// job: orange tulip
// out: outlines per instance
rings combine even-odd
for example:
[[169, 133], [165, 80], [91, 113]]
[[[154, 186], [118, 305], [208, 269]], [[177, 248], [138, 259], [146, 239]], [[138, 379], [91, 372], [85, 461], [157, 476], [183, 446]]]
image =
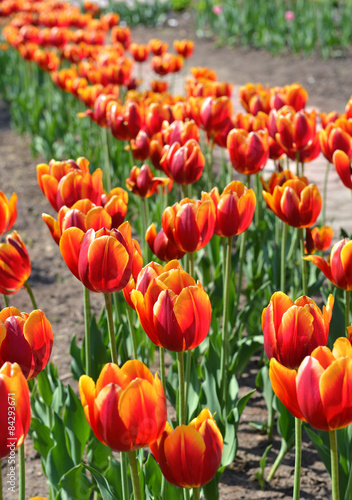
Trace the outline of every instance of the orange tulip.
[[272, 194], [273, 194], [274, 190], [276, 186], [281, 186], [288, 180], [299, 179], [306, 183], [308, 183], [307, 177], [300, 177], [296, 175], [289, 170], [285, 170], [280, 172], [274, 171], [267, 182], [261, 176], [261, 182], [264, 190]]
[[232, 165], [237, 172], [247, 175], [249, 175], [257, 173], [263, 169], [269, 157], [269, 143], [267, 130], [261, 130], [249, 133], [245, 130], [241, 129], [232, 129], [227, 136], [227, 148], [229, 152]]
[[17, 197], [16, 193], [13, 193], [9, 201], [4, 193], [0, 190], [0, 235], [1, 235], [10, 230], [15, 222], [17, 215]]
[[138, 289], [132, 291], [131, 298], [140, 320], [142, 327], [154, 344], [176, 352], [194, 349], [204, 340], [209, 331], [211, 316], [211, 306], [209, 298], [200, 283], [196, 283], [193, 278], [181, 269], [171, 269], [152, 279], [144, 294]]
[[113, 43], [120, 42], [126, 50], [128, 48], [131, 42], [131, 33], [129, 27], [114, 26], [111, 31], [111, 39]]
[[225, 187], [225, 188], [220, 196], [217, 186], [209, 193], [216, 208], [216, 220], [214, 233], [220, 236], [225, 237], [237, 236], [246, 230], [252, 222], [256, 204], [256, 198], [253, 189], [248, 189], [241, 181], [234, 181]]
[[158, 93], [162, 93], [167, 92], [169, 85], [170, 84], [166, 81], [158, 80], [154, 80], [150, 82], [150, 84], [152, 91]]
[[100, 126], [105, 128], [108, 126], [107, 121], [107, 109], [110, 103], [116, 102], [116, 95], [107, 94], [109, 95], [104, 94], [100, 94], [96, 99], [94, 103], [94, 109], [89, 109], [82, 113], [78, 114], [79, 117], [89, 116], [92, 120]]
[[346, 152], [338, 150], [333, 154], [333, 158], [332, 160], [336, 170], [342, 182], [347, 188], [352, 189], [351, 165], [350, 159]]
[[333, 162], [333, 155], [336, 150], [343, 150], [350, 158], [352, 151], [352, 138], [346, 131], [332, 123], [328, 124], [326, 128], [319, 131], [319, 138], [321, 150], [325, 157], [329, 162]]
[[24, 243], [18, 233], [15, 231], [6, 237], [8, 243], [0, 243], [0, 293], [8, 295], [17, 293], [27, 280], [31, 272], [31, 262]]
[[107, 107], [107, 116], [108, 124], [114, 137], [120, 140], [129, 140], [135, 138], [140, 130], [142, 129], [143, 123], [143, 113], [140, 105], [134, 102], [127, 102], [124, 107], [117, 102], [113, 103]]
[[163, 143], [172, 146], [176, 141], [183, 147], [191, 138], [199, 143], [200, 139], [199, 129], [193, 120], [182, 121], [180, 120], [176, 120], [169, 124], [166, 120], [162, 124], [161, 132]]
[[174, 259], [181, 259], [186, 253], [182, 251], [171, 242], [167, 237], [163, 229], [162, 229], [157, 233], [154, 223], [152, 223], [149, 227], [146, 232], [145, 239], [149, 246], [153, 254], [155, 254], [160, 260], [168, 262]]
[[135, 43], [131, 43], [129, 47], [129, 50], [133, 57], [135, 61], [140, 63], [146, 61], [149, 55], [150, 49], [151, 48], [147, 45], [139, 44]]
[[174, 49], [177, 53], [185, 58], [189, 58], [193, 55], [194, 47], [194, 42], [191, 40], [174, 40], [173, 45]]
[[269, 359], [274, 358], [285, 367], [296, 370], [306, 355], [310, 355], [315, 348], [322, 345], [326, 345], [329, 333], [329, 329], [334, 301], [333, 295], [329, 295], [327, 307], [324, 306], [322, 312], [311, 298], [304, 296], [301, 297], [294, 302], [286, 295], [281, 291], [273, 294], [269, 304], [262, 312], [262, 326], [264, 338], [264, 350]]
[[285, 182], [282, 186], [278, 185], [274, 187], [273, 194], [263, 191], [263, 196], [269, 207], [282, 221], [291, 226], [299, 228], [309, 227], [314, 224], [318, 217], [322, 206], [322, 199], [317, 187], [315, 184], [310, 184], [303, 178], [296, 178]]
[[287, 368], [279, 363], [275, 358], [271, 358], [269, 373], [273, 389], [276, 395], [295, 417], [307, 422], [316, 429], [328, 431], [344, 428], [352, 422], [352, 407], [350, 397], [352, 389], [352, 347], [347, 338], [338, 338], [335, 342], [332, 352], [328, 347], [322, 346], [317, 347], [312, 353], [304, 358], [297, 371]]
[[167, 176], [178, 184], [185, 185], [196, 182], [202, 175], [205, 163], [205, 158], [201, 150], [198, 142], [194, 139], [190, 139], [182, 146], [177, 142], [173, 143], [172, 146], [166, 145], [163, 150], [163, 155], [160, 161], [160, 164]]
[[262, 84], [247, 83], [246, 85], [240, 87], [239, 91], [239, 95], [240, 101], [243, 106], [247, 112], [256, 115], [260, 110], [268, 114], [270, 110], [270, 88], [264, 88]]
[[271, 89], [272, 95], [270, 101], [270, 107], [277, 110], [281, 108], [286, 105], [293, 107], [296, 112], [304, 108], [307, 100], [308, 100], [308, 94], [306, 90], [298, 83], [293, 84], [284, 86], [285, 87], [276, 87]]
[[150, 48], [154, 55], [159, 56], [161, 56], [166, 53], [166, 52], [168, 48], [168, 43], [166, 42], [162, 42], [161, 40], [157, 39], [154, 38], [149, 41], [149, 44]]
[[146, 111], [145, 120], [145, 128], [150, 138], [161, 131], [163, 122], [166, 121], [170, 123], [173, 121], [173, 115], [170, 106], [166, 104], [156, 103], [152, 103]]
[[150, 139], [147, 134], [144, 130], [140, 130], [137, 135], [135, 139], [130, 139], [130, 148], [132, 152], [134, 159], [138, 161], [145, 161], [149, 157], [150, 145]]
[[323, 251], [327, 250], [330, 246], [333, 238], [334, 233], [333, 229], [329, 226], [321, 226], [323, 227], [306, 228], [306, 232], [305, 249], [306, 253], [311, 254], [315, 253], [315, 251]]
[[325, 129], [328, 125], [329, 123], [333, 123], [338, 119], [340, 115], [338, 112], [334, 111], [333, 111], [329, 113], [325, 113], [323, 112], [319, 113], [321, 124], [322, 128]]
[[96, 383], [89, 377], [85, 375], [81, 376], [79, 382], [79, 391], [86, 418], [95, 435], [100, 441], [116, 451], [124, 452], [139, 449], [158, 439], [164, 429], [166, 421], [166, 403], [162, 385], [157, 374], [153, 377], [148, 368], [139, 360], [127, 361], [120, 369], [116, 364], [110, 363], [105, 365]]
[[162, 217], [162, 227], [167, 237], [176, 247], [185, 252], [194, 252], [204, 247], [209, 241], [213, 235], [214, 231], [216, 216], [215, 207], [210, 195], [204, 194], [201, 201], [196, 201], [186, 198], [175, 204], [171, 207], [167, 207], [164, 211]]
[[153, 173], [147, 164], [143, 164], [141, 168], [134, 166], [131, 171], [129, 176], [126, 180], [126, 184], [127, 188], [137, 195], [143, 198], [147, 198], [151, 196], [158, 191], [159, 186], [165, 186], [171, 181], [166, 178], [154, 177]]
[[193, 488], [200, 487], [209, 482], [215, 475], [220, 465], [221, 461], [223, 446], [223, 439], [214, 419], [208, 408], [204, 408], [200, 414], [187, 425], [180, 425], [173, 430], [171, 426], [167, 423], [164, 431], [158, 441], [150, 445], [151, 450], [154, 456], [159, 463], [162, 472], [169, 483], [185, 488]]
[[85, 233], [80, 229], [76, 227], [72, 227], [65, 230], [62, 235], [60, 241], [60, 247], [61, 253], [66, 263], [70, 270], [89, 290], [97, 292], [108, 293], [120, 290], [125, 287], [130, 278], [132, 269], [132, 257], [134, 252], [131, 235], [131, 228], [128, 222], [124, 222], [119, 228], [110, 230], [103, 228], [96, 232], [91, 228]]
[[30, 426], [31, 411], [28, 385], [20, 367], [17, 363], [12, 364], [7, 361], [0, 369], [0, 426], [1, 430], [0, 435], [0, 459], [10, 454], [14, 456], [14, 451], [22, 445]]
[[304, 257], [305, 260], [313, 262], [335, 286], [347, 291], [352, 290], [352, 275], [351, 271], [352, 265], [352, 240], [345, 238], [335, 244], [332, 248], [328, 262], [325, 261], [323, 257], [315, 255], [311, 255]]
[[15, 307], [8, 307], [0, 311], [0, 366], [7, 361], [11, 363], [16, 363], [21, 367], [23, 374], [27, 379], [31, 379], [38, 375], [46, 366], [50, 357], [53, 343], [53, 337], [51, 325], [42, 311], [38, 310], [32, 311], [30, 314], [22, 313]]
[[223, 97], [215, 98], [209, 97], [204, 100], [200, 108], [199, 114], [201, 126], [205, 129], [208, 135], [221, 131], [223, 127], [228, 121], [231, 117], [233, 112], [231, 100], [228, 97], [224, 96]]
[[87, 199], [77, 201], [70, 209], [65, 206], [61, 207], [58, 213], [58, 218], [57, 222], [52, 216], [46, 214], [42, 214], [42, 218], [48, 227], [52, 237], [58, 245], [63, 232], [70, 227], [78, 227], [85, 233], [89, 228], [97, 231], [104, 227], [108, 229], [117, 228], [123, 223], [127, 210], [127, 205], [125, 201], [127, 193], [125, 191], [122, 195], [114, 195], [112, 200], [104, 207], [96, 205]]
[[82, 157], [76, 160], [58, 161], [51, 160], [49, 164], [41, 164], [37, 165], [37, 177], [38, 183], [42, 191], [54, 209], [57, 211], [64, 205], [70, 207], [78, 200], [87, 198], [97, 205], [101, 205], [101, 196], [103, 192], [102, 175], [102, 169], [96, 169], [92, 175], [89, 172], [89, 161]]

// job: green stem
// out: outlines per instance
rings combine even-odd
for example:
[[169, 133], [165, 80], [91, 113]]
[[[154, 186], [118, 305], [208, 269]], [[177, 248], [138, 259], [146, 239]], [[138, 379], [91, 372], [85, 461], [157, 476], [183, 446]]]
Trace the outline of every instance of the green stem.
[[194, 274], [194, 254], [192, 251], [191, 253], [187, 253], [188, 265], [188, 273], [191, 277], [195, 279]]
[[296, 151], [296, 175], [298, 176], [300, 175], [299, 168], [299, 153], [300, 152]]
[[91, 312], [90, 301], [90, 290], [83, 285], [84, 299], [84, 311], [85, 333], [85, 358], [86, 364], [85, 368], [87, 376], [91, 377], [91, 346], [90, 323]]
[[186, 416], [185, 393], [185, 385], [184, 362], [184, 355], [183, 351], [178, 352], [178, 364], [179, 386], [179, 425], [182, 425], [186, 423]]
[[145, 237], [148, 225], [149, 213], [148, 201], [143, 197], [141, 197], [142, 219], [142, 228], [141, 243], [142, 241], [143, 254], [145, 261], [149, 262], [151, 259], [149, 246], [145, 240]]
[[285, 293], [286, 285], [286, 249], [287, 239], [288, 229], [288, 225], [284, 223], [283, 226], [282, 236], [281, 255], [281, 259], [280, 280], [280, 290]]
[[112, 363], [118, 364], [118, 357], [116, 345], [115, 332], [113, 318], [111, 298], [111, 294], [109, 293], [104, 293], [105, 303], [108, 319], [108, 329], [110, 342]]
[[3, 496], [2, 479], [2, 474], [1, 461], [1, 457], [0, 459], [0, 500], [3, 500]]
[[346, 290], [345, 295], [345, 327], [350, 326], [350, 290]]
[[3, 296], [5, 307], [9, 307], [9, 302], [7, 296], [8, 295], [3, 294]]
[[133, 324], [132, 312], [129, 306], [127, 305], [126, 304], [127, 315], [129, 328], [132, 340], [133, 348], [133, 353], [134, 359], [137, 359], [137, 342], [136, 338], [135, 331]]
[[328, 178], [330, 167], [330, 162], [327, 162], [327, 164], [324, 177], [323, 192], [323, 196], [322, 215], [322, 219], [321, 224], [324, 225], [325, 225], [326, 215], [326, 210], [327, 194]]
[[259, 173], [255, 175], [256, 183], [256, 195], [257, 201], [255, 213], [255, 225], [257, 228], [262, 217], [262, 200], [261, 193], [262, 189], [260, 179], [260, 175]]
[[228, 328], [229, 306], [230, 277], [231, 275], [231, 263], [232, 243], [233, 237], [227, 237], [226, 259], [225, 270], [224, 286], [223, 293], [223, 315], [222, 334], [221, 357], [221, 389], [222, 399], [225, 411], [227, 406], [227, 394], [228, 390], [227, 383], [227, 368], [228, 346]]
[[120, 453], [121, 473], [121, 482], [122, 486], [123, 500], [129, 500], [130, 498], [130, 494], [128, 482], [128, 455], [125, 451]]
[[100, 127], [101, 129], [101, 135], [104, 154], [104, 175], [105, 179], [104, 185], [107, 191], [110, 192], [111, 190], [111, 182], [110, 161], [109, 149], [108, 140], [108, 132], [106, 127]]
[[196, 500], [200, 500], [200, 488], [193, 488], [193, 499]]
[[302, 437], [302, 422], [299, 418], [295, 418], [295, 464], [294, 481], [293, 500], [300, 500], [300, 487], [301, 465], [301, 459]]
[[32, 303], [33, 309], [37, 310], [38, 309], [36, 301], [32, 290], [27, 280], [24, 284], [24, 286], [26, 289], [28, 293]]
[[242, 288], [242, 282], [243, 268], [245, 255], [246, 237], [246, 231], [240, 235], [241, 240], [240, 247], [239, 263], [238, 280], [238, 286], [236, 300], [236, 316], [237, 316]]
[[300, 241], [301, 249], [302, 272], [302, 281], [303, 295], [307, 295], [308, 291], [307, 280], [307, 264], [305, 260], [303, 258], [305, 254], [304, 251], [304, 237], [303, 228], [299, 228]]
[[338, 456], [337, 443], [336, 432], [335, 430], [329, 431], [330, 445], [331, 468], [332, 490], [332, 500], [339, 500], [340, 496], [339, 495], [339, 485], [338, 462]]
[[188, 403], [189, 387], [190, 383], [191, 367], [191, 358], [192, 352], [190, 351], [186, 351], [185, 354], [186, 359], [185, 368], [185, 400], [187, 408], [188, 408]]
[[134, 500], [142, 500], [140, 485], [138, 474], [137, 462], [136, 457], [136, 452], [134, 451], [129, 451], [128, 454], [130, 466], [132, 480], [133, 488], [133, 496]]
[[188, 189], [186, 184], [181, 184], [182, 196], [184, 199], [187, 198], [188, 198]]
[[273, 478], [276, 472], [288, 451], [292, 448], [293, 444], [293, 439], [290, 444], [287, 444], [282, 438], [281, 443], [281, 447], [276, 459], [270, 470], [268, 475], [266, 479], [267, 482], [270, 482]]
[[25, 464], [24, 445], [24, 441], [23, 444], [18, 448], [19, 468], [19, 500], [25, 500]]
[[212, 165], [213, 161], [213, 142], [214, 140], [212, 135], [209, 140], [206, 156], [207, 180], [208, 190], [210, 192], [214, 184], [213, 179]]
[[165, 354], [164, 349], [161, 345], [159, 348], [160, 366], [160, 373], [162, 385], [164, 390], [165, 397], [166, 399], [166, 387], [165, 368]]

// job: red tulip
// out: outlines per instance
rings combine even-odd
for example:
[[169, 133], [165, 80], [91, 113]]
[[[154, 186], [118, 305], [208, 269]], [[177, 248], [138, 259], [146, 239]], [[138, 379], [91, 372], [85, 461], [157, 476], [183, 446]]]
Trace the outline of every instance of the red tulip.
[[6, 237], [8, 243], [0, 243], [0, 293], [8, 295], [18, 292], [27, 280], [31, 272], [31, 262], [24, 243], [18, 233], [15, 231]]
[[333, 229], [329, 226], [321, 226], [323, 227], [306, 228], [306, 234], [305, 247], [306, 253], [311, 254], [315, 253], [315, 251], [323, 251], [327, 250], [330, 246], [333, 238], [334, 233]]
[[221, 461], [223, 446], [223, 439], [214, 419], [208, 408], [204, 408], [198, 416], [187, 425], [180, 425], [173, 430], [171, 426], [167, 423], [164, 431], [158, 441], [150, 445], [151, 450], [154, 456], [159, 463], [162, 472], [169, 483], [185, 488], [195, 488], [200, 487], [209, 482], [215, 475], [220, 465]]
[[312, 263], [317, 266], [334, 285], [345, 290], [352, 290], [352, 241], [347, 238], [345, 238], [334, 245], [331, 251], [329, 260], [327, 263], [322, 256], [312, 255], [304, 257], [305, 260], [314, 262]]
[[159, 186], [166, 186], [170, 182], [168, 178], [154, 177], [152, 172], [147, 164], [144, 164], [140, 169], [135, 166], [131, 170], [130, 175], [126, 180], [126, 186], [135, 194], [143, 198], [146, 198], [151, 196], [158, 191]]
[[320, 142], [321, 150], [325, 157], [329, 162], [333, 162], [333, 155], [336, 150], [343, 150], [350, 158], [352, 151], [352, 138], [346, 131], [332, 123], [328, 124], [326, 128], [319, 131], [319, 138]]
[[7, 307], [0, 312], [0, 366], [7, 361], [11, 363], [16, 363], [21, 367], [23, 374], [27, 379], [31, 379], [37, 376], [46, 366], [50, 357], [53, 343], [53, 337], [51, 325], [42, 311], [38, 310], [32, 311], [30, 314], [22, 313], [14, 307]]
[[263, 169], [269, 157], [269, 142], [267, 130], [260, 130], [257, 132], [248, 132], [242, 129], [232, 129], [227, 136], [227, 147], [232, 165], [238, 172], [247, 175], [249, 175], [257, 173]]
[[333, 159], [332, 160], [336, 170], [342, 182], [347, 188], [352, 189], [351, 167], [351, 163], [350, 158], [345, 152], [341, 150], [337, 150], [333, 155]]
[[213, 188], [210, 194], [216, 209], [216, 220], [214, 233], [220, 236], [225, 237], [237, 236], [246, 230], [252, 222], [256, 204], [256, 199], [253, 189], [247, 189], [241, 181], [234, 181], [226, 186], [220, 197], [217, 187]]
[[264, 350], [269, 359], [273, 357], [283, 365], [288, 368], [293, 369], [297, 368], [303, 360], [305, 356], [310, 355], [315, 348], [322, 345], [326, 345], [329, 333], [329, 329], [334, 301], [333, 295], [329, 295], [327, 307], [323, 306], [322, 313], [313, 300], [306, 296], [302, 296], [294, 302], [286, 295], [282, 292], [277, 292], [272, 295], [269, 305], [262, 311], [262, 326], [264, 338]]
[[322, 205], [322, 199], [317, 187], [315, 184], [310, 184], [303, 178], [296, 178], [285, 182], [282, 186], [278, 185], [274, 187], [273, 194], [263, 191], [263, 196], [269, 207], [277, 216], [287, 224], [294, 227], [301, 228], [308, 227], [314, 224], [320, 212]]
[[193, 349], [204, 340], [209, 330], [211, 317], [211, 304], [208, 296], [199, 282], [196, 284], [193, 278], [180, 269], [172, 269], [151, 280], [144, 294], [137, 289], [132, 291], [131, 298], [136, 310], [143, 328], [154, 344], [176, 352]]
[[12, 364], [7, 361], [0, 369], [0, 426], [1, 430], [0, 435], [0, 459], [10, 454], [13, 455], [15, 450], [22, 445], [30, 426], [31, 411], [28, 385], [20, 367], [17, 363]]
[[204, 194], [201, 201], [196, 201], [186, 198], [175, 204], [171, 207], [167, 207], [164, 211], [162, 217], [162, 226], [165, 234], [172, 243], [182, 251], [187, 252], [194, 252], [204, 247], [209, 241], [213, 235], [214, 231], [216, 216], [214, 203], [209, 195]]
[[185, 254], [185, 252], [181, 250], [170, 241], [166, 235], [163, 229], [162, 229], [157, 233], [154, 223], [152, 223], [149, 227], [146, 232], [145, 239], [149, 246], [151, 250], [160, 260], [168, 262], [174, 259], [181, 259]]
[[16, 193], [13, 193], [9, 201], [4, 193], [0, 190], [0, 235], [1, 235], [10, 230], [15, 222], [17, 215], [17, 197]]
[[316, 429], [328, 431], [344, 428], [352, 422], [352, 406], [350, 396], [352, 389], [352, 347], [347, 338], [338, 338], [335, 343], [332, 352], [328, 347], [322, 346], [317, 347], [310, 355], [305, 357], [297, 370], [287, 368], [279, 363], [275, 358], [271, 358], [269, 374], [274, 392], [282, 402], [295, 417], [307, 422]]
[[81, 376], [79, 382], [79, 392], [86, 417], [95, 435], [100, 441], [116, 451], [124, 452], [139, 449], [158, 439], [164, 429], [167, 415], [165, 398], [162, 385], [157, 374], [153, 377], [148, 368], [140, 360], [127, 361], [120, 369], [116, 364], [110, 363], [104, 367], [96, 383], [89, 377], [85, 375]]
[[183, 185], [191, 184], [197, 181], [202, 175], [205, 163], [205, 159], [203, 154], [197, 141], [193, 139], [189, 139], [182, 147], [177, 141], [170, 146], [166, 145], [162, 151], [163, 155], [160, 161], [160, 164], [167, 176], [177, 183]]
[[191, 40], [174, 40], [173, 45], [174, 48], [177, 53], [185, 58], [189, 58], [193, 55], [194, 47], [194, 42]]
[[131, 235], [131, 228], [128, 222], [125, 222], [117, 229], [110, 230], [103, 228], [96, 232], [92, 228], [85, 233], [79, 228], [73, 227], [66, 229], [63, 233], [60, 240], [60, 250], [65, 261], [70, 270], [89, 290], [97, 292], [108, 293], [120, 290], [125, 287], [130, 278], [132, 270], [132, 257], [134, 252]]

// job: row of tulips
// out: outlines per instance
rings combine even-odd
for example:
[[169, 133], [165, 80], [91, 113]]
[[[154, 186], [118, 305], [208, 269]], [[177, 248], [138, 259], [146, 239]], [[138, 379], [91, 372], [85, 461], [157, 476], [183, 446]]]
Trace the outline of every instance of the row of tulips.
[[[78, 389], [86, 418], [99, 442], [122, 454], [119, 462], [110, 462], [121, 474], [121, 484], [117, 489], [111, 481], [111, 466], [104, 468], [97, 456], [89, 459], [88, 465], [81, 464], [90, 429], [79, 432], [80, 454], [71, 447], [65, 451], [72, 467], [63, 470], [54, 459], [52, 449], [43, 451], [43, 464], [51, 486], [51, 498], [66, 493], [81, 472], [88, 487], [75, 498], [85, 499], [93, 489], [123, 499], [130, 497], [124, 453], [128, 453], [135, 499], [141, 497], [145, 480], [147, 494], [167, 498], [189, 497], [188, 489], [193, 487], [193, 498], [200, 498], [200, 486], [207, 498], [216, 498], [220, 474], [214, 475], [235, 458], [237, 422], [249, 395], [238, 401], [235, 383], [243, 347], [247, 347], [247, 359], [263, 342], [241, 336], [242, 329], [252, 328], [240, 306], [245, 255], [259, 248], [245, 241], [255, 212], [258, 232], [265, 201], [276, 217], [265, 216], [275, 224], [275, 246], [281, 251], [280, 292], [275, 293], [263, 314], [264, 350], [271, 360], [269, 373], [275, 393], [296, 418], [296, 455], [299, 464], [301, 428], [297, 421], [306, 421], [317, 429], [330, 431], [334, 499], [339, 496], [335, 430], [349, 425], [352, 420], [348, 404], [350, 344], [346, 339], [338, 339], [332, 352], [326, 347], [334, 299], [330, 298], [322, 313], [308, 296], [307, 266], [300, 256], [329, 248], [332, 238], [331, 228], [311, 228], [318, 218], [323, 202], [316, 186], [303, 177], [303, 166], [322, 151], [335, 167], [345, 185], [351, 189], [350, 160], [351, 146], [349, 102], [344, 115], [321, 115], [321, 131], [316, 130], [317, 113], [303, 110], [309, 95], [299, 84], [270, 89], [250, 83], [240, 89], [240, 99], [248, 113], [232, 116], [231, 85], [217, 81], [216, 73], [206, 68], [194, 68], [186, 86], [187, 98], [164, 93], [166, 82], [155, 84], [153, 92], [125, 92], [139, 84], [131, 75], [132, 65], [123, 55], [128, 46], [135, 62], [148, 57], [149, 47], [164, 58], [152, 67], [161, 75], [179, 69], [177, 57], [165, 56], [165, 44], [154, 39], [143, 49], [132, 48], [129, 29], [119, 29], [117, 16], [74, 21], [79, 30], [68, 31], [66, 23], [47, 29], [41, 2], [31, 2], [29, 12], [14, 17], [4, 32], [7, 41], [27, 61], [24, 72], [33, 71], [33, 61], [47, 71], [58, 67], [59, 57], [70, 60], [74, 52], [66, 45], [76, 41], [82, 64], [52, 74], [52, 79], [59, 87], [83, 100], [92, 108], [82, 113], [100, 126], [108, 152], [111, 138], [105, 141], [108, 127], [116, 140], [127, 141], [133, 167], [127, 176], [124, 166], [113, 172], [110, 155], [106, 153], [104, 175], [100, 169], [89, 169], [88, 159], [53, 161], [36, 166], [39, 186], [58, 215], [58, 219], [42, 214], [70, 270], [84, 285], [86, 337]], [[40, 373], [37, 384], [32, 386], [33, 438], [37, 447], [44, 435], [37, 425], [42, 424], [59, 447], [58, 426], [69, 427], [74, 398], [69, 389], [64, 390], [51, 367]], [[44, 369], [50, 355], [52, 340], [37, 329], [23, 328], [23, 334], [31, 348], [33, 361], [19, 359], [10, 339], [21, 335], [8, 316], [22, 317], [14, 307], [3, 310], [4, 324], [1, 356], [6, 376], [19, 370], [5, 364], [17, 362], [28, 379]], [[28, 255], [18, 235], [11, 235], [1, 249], [4, 253], [1, 282], [4, 295], [12, 294], [28, 284], [30, 265]], [[348, 251], [350, 242], [346, 239], [336, 244], [329, 264], [319, 255], [308, 256], [335, 285], [349, 292]], [[123, 222], [131, 205], [125, 190], [111, 184], [117, 178], [142, 200], [141, 242], [146, 238], [143, 254], [128, 222]], [[130, 308], [135, 309], [140, 323], [151, 342], [160, 348], [160, 378], [139, 361], [141, 330]], [[222, 287], [221, 300], [212, 291], [211, 278], [202, 284], [194, 279], [204, 258], [219, 251], [219, 237], [224, 238], [223, 273], [216, 275], [216, 255], [211, 262], [214, 284]], [[275, 161], [277, 170], [264, 185], [262, 201], [257, 175], [256, 193], [239, 181], [231, 181], [233, 169], [249, 178], [264, 169], [269, 157]], [[222, 179], [231, 180], [221, 193], [213, 183], [213, 146], [227, 148], [232, 168], [226, 166]], [[110, 334], [105, 340], [89, 310], [89, 291], [104, 293], [106, 306], [100, 326]], [[139, 478], [135, 450], [149, 446], [167, 482], [150, 483], [156, 467], [139, 455], [139, 468], [146, 470], [146, 479]], [[153, 198], [162, 187], [161, 232], [149, 223], [147, 198]], [[302, 285], [286, 271], [286, 241], [291, 238], [290, 254], [302, 262]], [[115, 328], [127, 323], [121, 314], [116, 324], [112, 311], [112, 296], [118, 311], [123, 306], [130, 327], [122, 342], [117, 342]], [[3, 194], [4, 232], [10, 229], [14, 221], [14, 196], [9, 201]], [[234, 294], [233, 237], [240, 235], [238, 288]], [[101, 336], [106, 360], [93, 367], [91, 345]], [[197, 201], [187, 197], [187, 185], [197, 183], [209, 187]], [[11, 267], [8, 245], [22, 261], [23, 277]], [[170, 364], [166, 381], [164, 348], [171, 352], [178, 371]], [[29, 427], [28, 411], [23, 410], [23, 429], [16, 446], [20, 446]], [[175, 45], [186, 57], [192, 54], [192, 43], [187, 41]], [[71, 19], [62, 6], [48, 1], [49, 11], [64, 10], [57, 19]], [[54, 398], [56, 406], [47, 422], [41, 410]], [[143, 267], [150, 250], [161, 260], [169, 261], [164, 267], [152, 261]], [[290, 159], [296, 161], [296, 174], [281, 168]], [[166, 415], [166, 394], [178, 415]], [[299, 498], [299, 465], [295, 476], [294, 499]], [[294, 304], [284, 292], [304, 293]], [[151, 172], [151, 164], [168, 176], [160, 179]], [[61, 391], [68, 395], [60, 403], [51, 395]], [[114, 45], [102, 44], [109, 28]], [[181, 185], [184, 197], [180, 200], [172, 183]], [[127, 303], [122, 306], [116, 293], [122, 289]], [[346, 322], [349, 326], [349, 296], [347, 292]], [[169, 483], [186, 489], [183, 493], [169, 487]], [[185, 256], [186, 273], [177, 260]], [[216, 324], [220, 309], [222, 315], [221, 328]], [[36, 340], [45, 338], [41, 344], [36, 355]], [[62, 475], [50, 471], [53, 462]], [[37, 47], [57, 47], [51, 52]], [[201, 136], [207, 146], [203, 155]], [[109, 352], [113, 364], [105, 363]], [[177, 202], [167, 207], [169, 197]], [[301, 255], [295, 249], [301, 240]], [[282, 227], [281, 246], [277, 235]], [[233, 318], [241, 324], [235, 330]], [[348, 485], [341, 490], [348, 496]], [[247, 305], [251, 308], [258, 295]], [[203, 169], [207, 167], [206, 184]]]

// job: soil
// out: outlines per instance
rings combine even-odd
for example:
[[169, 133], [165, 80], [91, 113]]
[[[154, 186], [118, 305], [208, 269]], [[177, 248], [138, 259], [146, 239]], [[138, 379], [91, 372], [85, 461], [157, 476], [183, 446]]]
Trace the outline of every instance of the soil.
[[[54, 334], [54, 345], [51, 361], [58, 365], [61, 380], [71, 383], [69, 346], [73, 333], [82, 341], [84, 327], [82, 297], [82, 285], [71, 274], [62, 260], [59, 250], [41, 218], [43, 212], [55, 215], [37, 184], [35, 166], [41, 159], [32, 159], [29, 138], [19, 136], [10, 126], [10, 117], [5, 104], [0, 103], [0, 168], [1, 176], [0, 189], [9, 196], [14, 190], [18, 196], [18, 215], [15, 228], [26, 243], [32, 262], [32, 272], [29, 280], [38, 304], [52, 323]], [[172, 44], [172, 40], [186, 38], [195, 40], [195, 51], [192, 61], [192, 66], [206, 66], [217, 71], [219, 81], [235, 82], [234, 96], [235, 110], [241, 110], [237, 100], [237, 87], [248, 82], [259, 82], [270, 85], [284, 85], [299, 81], [309, 92], [309, 106], [328, 112], [334, 110], [342, 113], [351, 94], [351, 74], [352, 58], [348, 56], [339, 59], [323, 60], [318, 57], [305, 58], [298, 56], [272, 56], [264, 51], [225, 47], [217, 48], [212, 40], [196, 39], [193, 20], [189, 14], [171, 15], [163, 27], [148, 29], [141, 26], [131, 30], [134, 41], [145, 42], [151, 38], [157, 37]], [[272, 441], [248, 424], [253, 421], [266, 422], [266, 407], [262, 396], [258, 390], [251, 398], [243, 413], [238, 433], [239, 449], [235, 462], [224, 472], [220, 488], [220, 500], [246, 499], [287, 500], [292, 498], [294, 462], [294, 451], [289, 452], [273, 480], [262, 488], [255, 476], [261, 457], [268, 444], [273, 445], [269, 453], [265, 470], [266, 475], [280, 448], [280, 438], [275, 434]], [[330, 478], [308, 438], [304, 436], [301, 499], [330, 500]], [[32, 448], [31, 440], [27, 437], [25, 446], [26, 460], [26, 498], [37, 495], [43, 496], [48, 495], [48, 488], [41, 467], [39, 454]], [[258, 368], [255, 360], [239, 381], [242, 394], [255, 387], [255, 377]], [[10, 299], [10, 303], [23, 311], [29, 311], [33, 308], [24, 289]], [[92, 299], [93, 310], [98, 314], [102, 305], [102, 298], [97, 293]], [[5, 492], [5, 499], [15, 498], [14, 494]], [[8, 472], [4, 463], [3, 477]]]

